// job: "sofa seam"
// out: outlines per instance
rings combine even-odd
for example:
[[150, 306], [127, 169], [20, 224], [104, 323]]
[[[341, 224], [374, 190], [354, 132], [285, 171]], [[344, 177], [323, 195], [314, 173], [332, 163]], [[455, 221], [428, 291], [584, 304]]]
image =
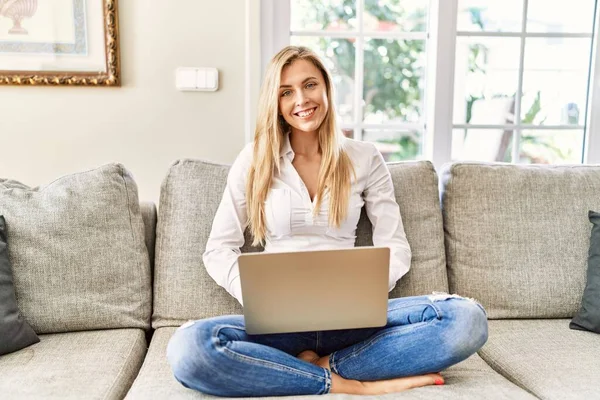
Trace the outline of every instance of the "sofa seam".
[[[181, 164], [183, 160], [180, 159], [173, 162], [161, 184], [161, 190], [159, 196], [159, 203], [157, 209], [157, 219], [155, 231], [155, 241], [154, 264], [152, 289], [153, 303], [151, 319], [151, 329], [156, 329], [154, 326], [154, 317], [157, 302], [153, 300], [156, 299], [161, 298], [159, 291], [159, 286], [157, 282], [159, 259], [160, 256], [162, 265], [162, 251], [158, 253], [157, 248], [162, 248], [163, 242], [163, 234], [160, 235], [160, 241], [159, 238], [159, 225], [161, 218], [161, 213], [166, 211], [164, 206], [160, 207], [161, 204], [165, 204], [169, 187], [170, 187], [173, 170], [177, 165]], [[165, 319], [164, 316], [159, 319]], [[171, 211], [172, 207], [170, 207]]]
[[147, 370], [150, 363], [150, 361], [148, 355], [148, 354], [150, 350], [150, 346], [152, 341], [151, 339], [150, 343], [146, 343], [146, 347], [147, 349], [142, 365], [129, 389], [128, 388], [127, 394], [124, 396], [127, 397], [127, 395], [134, 387], [139, 385], [137, 378], [141, 376]]
[[[457, 254], [458, 248], [457, 243], [458, 241], [455, 234], [453, 245], [453, 259], [452, 261], [460, 259], [460, 258]], [[452, 222], [451, 226], [456, 227], [457, 214], [456, 207], [453, 207], [453, 211]], [[451, 272], [449, 268], [447, 267], [449, 283], [448, 285], [449, 291], [450, 293], [455, 292], [457, 291], [452, 289], [450, 286], [450, 276], [451, 276], [450, 272]], [[454, 177], [451, 175], [450, 180]], [[448, 265], [448, 261], [447, 259], [447, 263]]]
[[[83, 171], [72, 173], [62, 174], [64, 175], [60, 176], [46, 184], [38, 185], [34, 187], [29, 187], [30, 192], [35, 190], [33, 189], [38, 189], [37, 192], [41, 192], [45, 190], [50, 186], [57, 182], [69, 177], [81, 175], [90, 172], [105, 169], [113, 168], [115, 167], [119, 168], [122, 166], [118, 163], [107, 163], [94, 168], [87, 169]], [[12, 189], [4, 184], [0, 182], [0, 186], [1, 186], [7, 189]]]
[[[130, 349], [125, 359], [123, 364], [112, 383], [109, 389], [106, 393], [104, 397], [104, 399], [108, 399], [108, 397], [113, 390], [113, 389], [121, 376], [123, 372], [123, 371], [127, 365], [129, 359], [139, 341], [139, 335], [138, 337], [133, 344]], [[143, 339], [143, 330], [141, 330], [142, 331], [141, 335]], [[128, 390], [127, 391], [133, 386], [133, 382]], [[133, 328], [137, 331], [139, 329], [135, 328]], [[134, 377], [134, 381], [135, 383], [135, 379]]]
[[596, 164], [516, 164], [509, 162], [499, 162], [477, 161], [460, 160], [449, 163], [453, 166], [458, 167], [468, 167], [472, 166], [479, 167], [477, 166], [488, 167], [509, 167], [514, 168], [514, 167], [534, 169], [545, 169], [550, 168], [555, 169], [559, 168], [576, 169], [598, 168], [600, 165]]
[[[149, 332], [153, 331], [152, 322], [152, 315], [154, 307], [154, 278], [155, 264], [155, 260], [156, 232], [156, 228], [158, 220], [157, 213], [157, 209], [156, 205], [152, 202], [150, 202], [153, 213], [154, 220], [153, 229], [152, 227], [154, 241], [152, 250], [152, 257], [150, 257], [150, 249], [147, 249], [147, 253], [149, 258], [149, 264], [148, 264], [150, 276], [150, 290], [151, 292], [149, 298], [150, 307], [149, 326], [148, 330], [144, 329], [145, 332]], [[144, 223], [144, 245], [146, 241], [145, 237], [146, 231], [146, 227]], [[143, 214], [142, 219], [143, 221]]]
[[[448, 252], [446, 252], [446, 244], [444, 247], [445, 257], [447, 284], [448, 282], [448, 292], [450, 293], [454, 291], [451, 287], [451, 277], [450, 262], [451, 262], [450, 258], [457, 259], [456, 254], [457, 250], [456, 239], [451, 243], [450, 233], [447, 226], [452, 226], [452, 224], [455, 220], [455, 208], [452, 209], [452, 214], [447, 211], [447, 207], [444, 207], [444, 203], [448, 203], [448, 188], [453, 184], [454, 176], [453, 170], [457, 169], [460, 166], [453, 162], [448, 168], [447, 172], [448, 176], [444, 183], [443, 188], [444, 194], [440, 201], [440, 206], [442, 210], [442, 223], [444, 234], [444, 239], [445, 243], [448, 242]], [[448, 217], [448, 224], [444, 219], [444, 209]], [[448, 239], [445, 238], [447, 234]]]
[[[120, 164], [120, 174], [124, 184], [126, 197], [127, 201], [127, 207], [129, 218], [131, 232], [132, 238], [132, 243], [135, 248], [136, 245], [135, 236], [135, 232], [133, 227], [131, 211], [131, 200], [129, 196], [129, 191], [126, 179], [125, 178], [124, 167]], [[144, 302], [142, 292], [141, 290], [138, 297], [139, 299], [139, 304], [140, 308], [139, 315], [141, 320], [145, 322], [144, 311]], [[138, 283], [140, 288], [143, 288], [144, 286], [142, 278], [143, 274], [142, 267], [141, 263], [138, 260]], [[145, 239], [144, 241], [144, 248], [145, 246]], [[149, 324], [151, 325], [151, 321]]]
[[479, 351], [477, 353], [480, 358], [494, 371], [507, 380], [519, 388], [529, 393], [533, 396], [539, 399], [540, 397], [525, 386], [523, 382], [511, 376], [506, 369], [502, 367], [499, 363], [491, 361], [492, 362], [488, 362], [482, 355], [483, 352]]
[[170, 166], [173, 167], [177, 165], [177, 164], [190, 163], [195, 163], [200, 162], [205, 163], [210, 165], [231, 167], [233, 165], [229, 163], [221, 163], [201, 158], [182, 158], [177, 160]]
[[442, 198], [442, 192], [440, 184], [442, 183], [442, 179], [441, 175], [442, 171], [438, 174], [438, 172], [433, 164], [430, 160], [423, 160], [429, 168], [430, 173], [435, 192], [434, 199], [433, 197], [434, 203], [432, 209], [437, 210], [440, 218], [439, 223], [439, 228], [441, 231], [441, 249], [443, 253], [443, 265], [444, 269], [442, 277], [446, 277], [445, 286], [445, 290], [449, 291], [449, 283], [447, 261], [447, 254], [445, 242], [444, 220]]

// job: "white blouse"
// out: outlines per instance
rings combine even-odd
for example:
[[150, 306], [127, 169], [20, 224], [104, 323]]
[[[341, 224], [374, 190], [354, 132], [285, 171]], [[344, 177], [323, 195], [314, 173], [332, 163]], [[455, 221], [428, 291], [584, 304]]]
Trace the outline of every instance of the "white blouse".
[[[280, 155], [280, 173], [275, 175], [265, 203], [266, 231], [265, 252], [282, 252], [350, 248], [354, 247], [357, 226], [363, 204], [373, 227], [373, 246], [390, 247], [389, 291], [393, 289], [400, 278], [409, 271], [411, 259], [411, 252], [405, 233], [390, 174], [382, 156], [373, 144], [345, 138], [345, 148], [353, 164], [357, 179], [352, 181], [351, 192], [347, 217], [339, 227], [330, 227], [328, 223], [328, 212], [329, 196], [326, 190], [319, 213], [313, 217], [315, 202], [311, 200], [307, 189], [292, 163], [295, 156], [287, 134]], [[230, 170], [222, 199], [215, 216], [203, 258], [208, 274], [242, 304], [242, 295], [237, 258], [240, 254], [240, 248], [244, 243], [244, 232], [247, 226], [247, 216], [245, 190], [248, 171], [253, 157], [253, 146], [250, 142], [239, 154]]]

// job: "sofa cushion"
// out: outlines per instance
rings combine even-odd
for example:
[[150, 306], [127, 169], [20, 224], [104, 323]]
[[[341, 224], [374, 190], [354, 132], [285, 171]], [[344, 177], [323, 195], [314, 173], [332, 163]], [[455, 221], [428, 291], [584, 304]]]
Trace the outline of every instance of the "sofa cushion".
[[[177, 326], [188, 320], [227, 314], [241, 314], [242, 310], [237, 301], [215, 283], [205, 270], [202, 257], [215, 214], [225, 187], [229, 166], [187, 159], [178, 161], [171, 167], [161, 187], [157, 231], [153, 327]], [[406, 233], [412, 252], [411, 270], [391, 293], [391, 297], [427, 294], [433, 291], [447, 291], [443, 234], [436, 173], [431, 163], [427, 161], [389, 164]], [[363, 210], [357, 231], [356, 245], [371, 245], [371, 226]], [[246, 242], [241, 252], [258, 251], [262, 249], [249, 247], [250, 239], [246, 233]]]
[[586, 282], [586, 286], [583, 295], [581, 309], [571, 322], [569, 326], [573, 329], [587, 330], [600, 333], [600, 213], [596, 212], [590, 210], [588, 214], [589, 219], [592, 224], [588, 261], [588, 266]]
[[516, 384], [543, 399], [554, 399], [561, 400], [578, 399], [585, 400], [599, 397], [598, 378], [600, 374], [600, 359], [597, 352], [600, 347], [600, 336], [590, 332], [569, 330], [569, 319], [559, 319], [557, 320], [503, 320], [489, 321], [489, 337], [487, 343], [479, 352], [482, 358], [497, 371]]
[[50, 399], [122, 399], [139, 371], [146, 353], [146, 344], [144, 331], [137, 329], [116, 329], [108, 330], [40, 335], [40, 342], [22, 350], [0, 357], [0, 397], [7, 399], [41, 398]]
[[95, 169], [61, 177], [46, 185], [33, 188], [12, 180], [0, 179], [0, 214], [6, 215], [8, 234], [10, 239], [9, 256], [12, 262], [14, 281], [18, 305], [24, 316], [38, 334], [93, 329], [116, 328], [148, 328], [151, 314], [151, 278], [148, 253], [144, 241], [144, 224], [141, 217], [136, 185], [130, 173], [120, 164], [108, 164]]
[[585, 284], [590, 232], [588, 209], [600, 209], [600, 166], [564, 165], [517, 165], [493, 163], [458, 162], [444, 167], [442, 177], [443, 186], [442, 197], [449, 284], [452, 292], [477, 299], [486, 308], [489, 318], [570, 318], [578, 311]]
[[[444, 386], [431, 386], [393, 394], [390, 398], [400, 397], [404, 399], [430, 399], [434, 398], [453, 399], [481, 399], [532, 400], [536, 398], [513, 384], [491, 369], [476, 353], [468, 359], [442, 372], [446, 382]], [[146, 400], [157, 399], [189, 399], [214, 398], [199, 392], [188, 389], [175, 380], [165, 356], [168, 341], [177, 328], [168, 327], [158, 329], [154, 334], [145, 361], [139, 374], [126, 397], [127, 400], [142, 399]], [[349, 400], [358, 398], [355, 396], [339, 394], [335, 395], [327, 395], [328, 398]], [[314, 399], [314, 396], [292, 396], [288, 399]], [[379, 400], [382, 396], [361, 396], [360, 399]]]
[[22, 317], [18, 309], [12, 276], [12, 270], [8, 254], [8, 242], [6, 232], [5, 216], [0, 215], [0, 339], [0, 355], [16, 351], [35, 343], [39, 342], [39, 338], [28, 323]]

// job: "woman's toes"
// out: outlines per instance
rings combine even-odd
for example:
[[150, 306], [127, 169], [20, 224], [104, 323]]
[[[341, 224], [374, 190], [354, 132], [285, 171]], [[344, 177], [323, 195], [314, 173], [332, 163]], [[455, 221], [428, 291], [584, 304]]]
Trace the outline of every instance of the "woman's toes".
[[429, 374], [425, 375], [417, 376], [411, 378], [415, 378], [407, 382], [409, 388], [413, 388], [431, 385], [443, 385], [445, 382], [443, 378], [440, 374]]

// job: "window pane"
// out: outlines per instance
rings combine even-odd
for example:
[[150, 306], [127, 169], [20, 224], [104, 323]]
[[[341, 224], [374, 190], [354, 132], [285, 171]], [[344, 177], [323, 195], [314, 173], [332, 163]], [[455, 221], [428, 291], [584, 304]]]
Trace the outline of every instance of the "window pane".
[[583, 130], [532, 130], [528, 131], [523, 131], [521, 139], [521, 147], [519, 163], [552, 164], [581, 164], [582, 160], [583, 138]]
[[547, 0], [529, 0], [528, 4], [527, 31], [534, 32], [592, 33], [593, 28], [595, 0], [571, 0], [550, 5]]
[[291, 0], [291, 31], [307, 30], [312, 31], [316, 30], [337, 31], [355, 30], [357, 24], [356, 17], [356, 0]]
[[338, 39], [314, 37], [305, 37], [291, 36], [291, 44], [305, 46], [313, 50], [318, 54], [332, 74], [335, 90], [336, 110], [342, 122], [353, 123], [353, 117], [354, 79], [355, 63], [355, 47], [352, 39]]
[[525, 68], [523, 82], [523, 96], [521, 112], [522, 122], [526, 124], [561, 125], [583, 125], [587, 99], [588, 71], [590, 60], [591, 40], [574, 38], [527, 38], [525, 46]]
[[380, 32], [385, 31], [422, 32], [427, 31], [428, 9], [429, 0], [365, 0], [365, 14], [363, 20], [365, 31], [376, 31]]
[[370, 123], [395, 122], [419, 122], [422, 112], [422, 101], [424, 86], [425, 40], [370, 39], [366, 38], [364, 49], [364, 82], [365, 122]]
[[483, 124], [503, 124], [512, 123], [508, 116], [514, 108], [514, 96], [517, 90], [520, 43], [519, 38], [475, 38], [461, 37], [457, 39], [454, 93], [454, 122], [460, 124], [464, 123]]
[[413, 160], [421, 158], [422, 154], [422, 136], [420, 132], [407, 131], [405, 130], [381, 129], [383, 130], [363, 130], [363, 140], [373, 142], [381, 153], [386, 161], [392, 161]]
[[[583, 130], [524, 130], [521, 136], [519, 158], [518, 163], [555, 164], [573, 163], [580, 164], [582, 159], [583, 139]], [[452, 151], [451, 156], [453, 161], [463, 161], [512, 162], [513, 131], [500, 129], [453, 129]]]
[[453, 132], [451, 157], [453, 161], [464, 160], [495, 162], [511, 162], [513, 130], [501, 129], [454, 129]]
[[458, 31], [474, 31], [497, 32], [521, 32], [522, 28], [523, 6], [523, 0], [507, 0], [501, 1], [493, 0], [459, 0], [458, 7], [458, 23], [457, 27]]

